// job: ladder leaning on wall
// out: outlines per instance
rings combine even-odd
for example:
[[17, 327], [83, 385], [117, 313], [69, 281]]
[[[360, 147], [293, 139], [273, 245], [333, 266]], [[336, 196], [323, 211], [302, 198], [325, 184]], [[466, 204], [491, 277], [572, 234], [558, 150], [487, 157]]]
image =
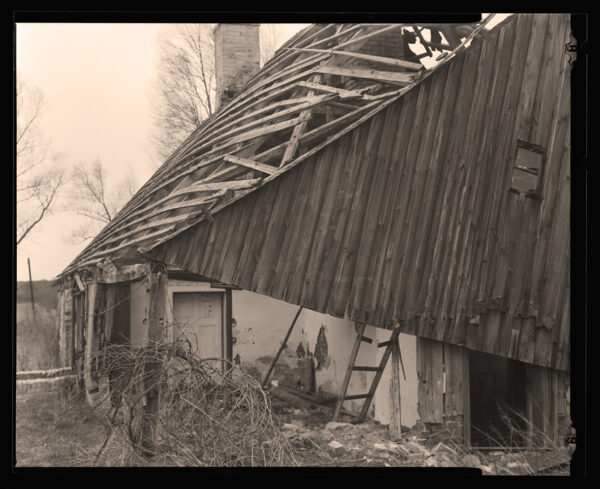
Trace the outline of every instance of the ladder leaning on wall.
[[[378, 347], [386, 347], [385, 351], [378, 367], [366, 366], [359, 366], [355, 365], [356, 360], [360, 346], [362, 342], [372, 343], [372, 339], [364, 336], [364, 332], [366, 327], [366, 323], [357, 323], [357, 336], [350, 357], [348, 368], [339, 394], [333, 419], [333, 421], [337, 421], [344, 401], [358, 399], [365, 399], [362, 409], [356, 418], [354, 422], [361, 423], [364, 421], [378, 385], [389, 358], [394, 348], [400, 353], [398, 342], [398, 336], [400, 332], [399, 326], [393, 329], [389, 340], [378, 343]], [[347, 395], [347, 391], [351, 376], [354, 371], [371, 371], [376, 373], [368, 392], [364, 394]]]

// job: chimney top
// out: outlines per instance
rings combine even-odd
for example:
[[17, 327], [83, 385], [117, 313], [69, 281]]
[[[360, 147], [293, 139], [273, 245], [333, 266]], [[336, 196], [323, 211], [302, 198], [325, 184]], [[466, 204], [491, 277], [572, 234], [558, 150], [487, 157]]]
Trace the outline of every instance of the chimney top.
[[258, 72], [260, 59], [259, 31], [260, 23], [237, 23], [235, 24], [218, 24], [214, 30], [215, 60], [216, 88], [216, 95], [217, 109], [234, 98], [245, 83]]

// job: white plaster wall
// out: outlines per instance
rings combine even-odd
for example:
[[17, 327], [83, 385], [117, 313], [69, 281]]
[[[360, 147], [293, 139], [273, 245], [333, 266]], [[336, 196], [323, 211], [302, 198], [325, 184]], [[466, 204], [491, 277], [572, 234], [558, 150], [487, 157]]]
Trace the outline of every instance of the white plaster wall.
[[[310, 350], [314, 352], [320, 328], [324, 325], [328, 351], [326, 363], [322, 368], [316, 371], [316, 379], [317, 389], [336, 394], [339, 392], [349, 365], [350, 355], [357, 335], [354, 322], [347, 319], [342, 319], [313, 311], [307, 311], [305, 318], [304, 331]], [[346, 394], [362, 394], [368, 391], [375, 373], [369, 372], [353, 372]], [[372, 344], [362, 342], [357, 356], [356, 365], [375, 366], [376, 342]], [[353, 400], [344, 402], [344, 407], [352, 411], [359, 411], [363, 405], [363, 400]], [[374, 338], [375, 328], [368, 325], [363, 336]]]
[[[238, 355], [241, 368], [255, 368], [262, 376], [282, 343], [299, 306], [248, 291], [232, 290], [232, 302], [233, 336], [235, 340], [233, 347], [233, 359]], [[320, 329], [324, 327], [328, 350], [326, 361], [315, 373], [317, 390], [338, 394], [349, 364], [349, 359], [356, 336], [354, 321], [334, 317], [303, 308], [279, 361], [292, 368], [296, 367], [298, 362], [297, 349], [300, 342], [305, 352], [314, 354]], [[400, 371], [402, 424], [409, 427], [413, 426], [418, 418], [417, 408], [416, 337], [400, 334], [399, 340], [406, 376], [405, 381]], [[372, 345], [362, 341], [355, 365], [378, 366], [385, 348], [377, 348], [377, 343], [388, 339], [391, 331], [367, 325], [364, 335], [374, 340]], [[388, 362], [368, 413], [383, 424], [389, 424], [391, 399], [390, 394], [391, 362]], [[366, 394], [374, 378], [375, 372], [353, 372], [347, 394]], [[363, 399], [345, 402], [344, 407], [354, 412], [359, 412], [363, 403]], [[184, 285], [184, 281], [169, 281], [169, 285]], [[261, 361], [262, 356], [271, 358]]]
[[[268, 362], [256, 362], [259, 358], [267, 356], [274, 357], [283, 341], [285, 336], [298, 309], [298, 306], [255, 293], [246, 291], [232, 290], [232, 318], [233, 326], [232, 331], [235, 342], [233, 346], [233, 356], [234, 360], [239, 354], [239, 360], [242, 366], [254, 365], [261, 373]], [[291, 367], [295, 367], [297, 359], [296, 350], [299, 343], [304, 341], [303, 327], [307, 310], [302, 310], [280, 359]]]

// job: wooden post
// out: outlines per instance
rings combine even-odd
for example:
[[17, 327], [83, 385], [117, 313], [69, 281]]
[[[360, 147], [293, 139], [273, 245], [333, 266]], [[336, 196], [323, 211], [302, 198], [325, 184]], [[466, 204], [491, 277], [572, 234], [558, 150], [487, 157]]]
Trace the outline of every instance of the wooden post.
[[400, 355], [399, 341], [395, 341], [392, 351], [392, 366], [390, 392], [392, 403], [392, 410], [390, 424], [390, 435], [392, 440], [399, 440], [402, 438], [401, 427], [401, 390], [399, 373]]
[[265, 389], [269, 378], [276, 363], [281, 353], [285, 347], [293, 329], [296, 322], [303, 308], [304, 307], [300, 306], [281, 345], [267, 372], [263, 380], [262, 384], [262, 388]]
[[94, 353], [93, 349], [94, 337], [94, 320], [95, 304], [97, 287], [97, 283], [93, 282], [88, 286], [87, 304], [88, 316], [85, 354], [84, 371], [84, 381], [86, 388], [86, 394], [89, 405], [93, 405], [94, 400], [90, 395], [90, 391], [97, 389], [97, 385], [92, 385], [92, 378], [91, 374], [92, 366], [92, 357]]
[[464, 439], [464, 445], [468, 447], [471, 446], [471, 427], [470, 404], [470, 380], [469, 357], [469, 351], [463, 348], [463, 353], [462, 357], [463, 365], [462, 389], [463, 401], [463, 427], [464, 431], [463, 435]]
[[227, 367], [229, 369], [233, 361], [233, 345], [232, 322], [232, 292], [231, 288], [227, 288], [225, 294], [225, 337], [226, 347], [225, 358], [231, 364]]
[[[156, 374], [159, 370], [159, 365], [155, 362], [149, 362], [144, 365], [145, 374], [146, 404], [144, 408], [144, 416], [142, 428], [142, 435], [141, 444], [144, 450], [151, 454], [157, 434], [157, 419], [160, 407], [159, 405], [160, 391], [159, 386], [155, 385], [157, 379]], [[160, 272], [154, 272], [149, 275], [148, 312], [148, 332], [147, 337], [149, 342], [159, 342], [163, 340], [166, 333], [164, 329], [166, 325], [165, 290], [167, 282], [167, 278], [166, 273]]]
[[30, 291], [30, 295], [32, 311], [32, 319], [34, 319], [35, 315], [34, 297], [32, 279], [30, 261], [30, 260], [29, 256], [27, 260], [28, 264], [29, 277]]

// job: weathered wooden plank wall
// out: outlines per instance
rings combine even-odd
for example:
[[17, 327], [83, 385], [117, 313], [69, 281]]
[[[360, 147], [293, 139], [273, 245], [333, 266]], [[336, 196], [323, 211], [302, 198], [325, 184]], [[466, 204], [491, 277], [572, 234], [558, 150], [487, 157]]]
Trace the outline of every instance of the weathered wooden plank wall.
[[[342, 318], [346, 312], [352, 319], [388, 328], [400, 320], [402, 331], [561, 370], [569, 370], [569, 157], [570, 97], [568, 56], [563, 52], [570, 26], [568, 14], [518, 14], [508, 19], [383, 111], [286, 174], [214, 215], [214, 222], [202, 222], [149, 253], [155, 259], [237, 286]], [[541, 199], [535, 200], [509, 191], [518, 138], [543, 147], [546, 152]]]
[[[418, 401], [419, 405], [419, 413], [421, 421], [428, 423], [443, 423], [445, 418], [466, 415], [465, 404], [465, 396], [469, 395], [468, 351], [462, 347], [423, 338], [417, 338], [417, 373], [419, 381]], [[445, 393], [444, 390], [444, 375], [445, 377]]]
[[[429, 423], [441, 423], [455, 416], [463, 416], [466, 423], [465, 439], [469, 439], [468, 432], [471, 423], [470, 414], [469, 359], [469, 349], [424, 338], [417, 338], [417, 373], [419, 381], [418, 397], [419, 415], [422, 422]], [[560, 444], [559, 418], [570, 416], [566, 398], [569, 382], [568, 374], [550, 368], [528, 365], [525, 378], [519, 380], [526, 383], [526, 412], [522, 413], [528, 419], [527, 428], [529, 443], [539, 446], [550, 446]], [[444, 371], [445, 373], [445, 393], [444, 390]]]

